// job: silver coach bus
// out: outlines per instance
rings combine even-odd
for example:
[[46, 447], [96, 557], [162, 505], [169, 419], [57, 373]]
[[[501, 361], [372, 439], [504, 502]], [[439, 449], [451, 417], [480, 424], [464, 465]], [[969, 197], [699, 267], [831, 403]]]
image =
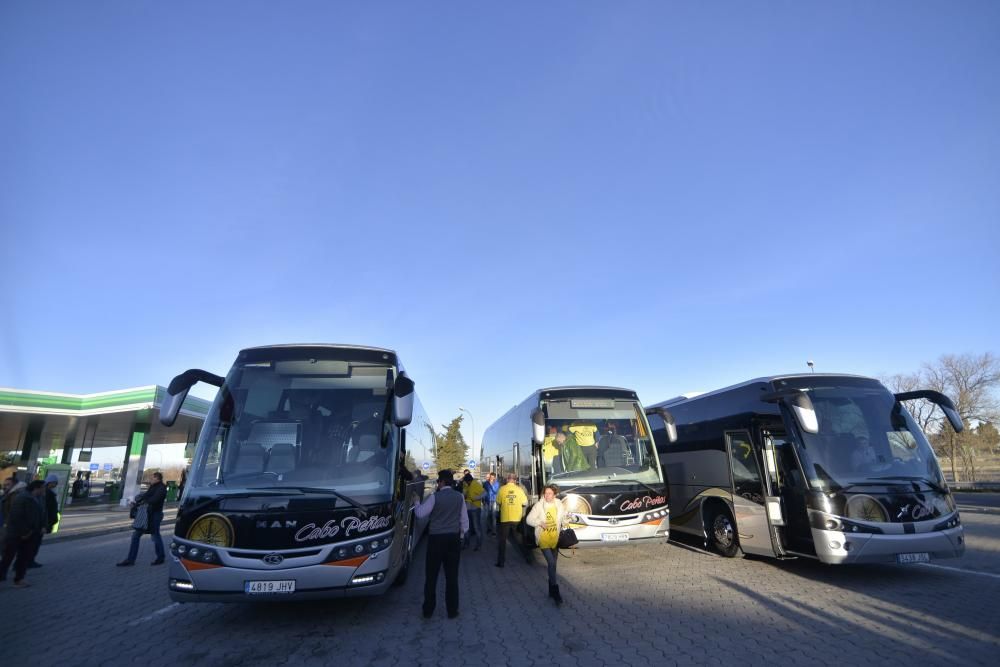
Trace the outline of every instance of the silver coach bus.
[[937, 403], [957, 432], [963, 425], [950, 400], [938, 392], [920, 391], [894, 395], [875, 379], [845, 375], [805, 374], [760, 378], [702, 395], [675, 398], [646, 408], [669, 483], [674, 530], [699, 536], [723, 556], [733, 557], [740, 553], [781, 557], [806, 556], [828, 563], [914, 563], [959, 556], [964, 552], [963, 530], [957, 508], [929, 443], [902, 403], [919, 397]]
[[[508, 472], [516, 472], [532, 504], [540, 497], [544, 484], [553, 483], [557, 485], [581, 547], [657, 539], [664, 541], [668, 537], [669, 521], [666, 489], [649, 427], [636, 393], [627, 389], [582, 386], [542, 389], [534, 392], [490, 426], [484, 434], [480, 462], [482, 472], [496, 472], [501, 479]], [[523, 521], [518, 536], [528, 548], [534, 545], [534, 533]]]
[[190, 387], [201, 380], [220, 388], [200, 434], [170, 549], [169, 594], [176, 601], [230, 601], [375, 595], [406, 578], [416, 540], [422, 532], [412, 512], [412, 495], [419, 490], [404, 466], [405, 450], [427, 436], [429, 421], [396, 354], [392, 350], [340, 345], [279, 345], [242, 350], [226, 378], [194, 369], [177, 376], [167, 389], [171, 399], [160, 415], [164, 424], [171, 425]]

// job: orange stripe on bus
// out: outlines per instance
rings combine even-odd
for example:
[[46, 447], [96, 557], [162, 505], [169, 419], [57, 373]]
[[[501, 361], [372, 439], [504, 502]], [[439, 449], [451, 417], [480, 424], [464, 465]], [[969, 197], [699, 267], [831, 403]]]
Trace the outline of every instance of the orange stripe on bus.
[[358, 557], [342, 560], [323, 563], [323, 565], [332, 566], [346, 566], [357, 567], [364, 563], [368, 558], [368, 556], [358, 556]]
[[220, 564], [197, 562], [182, 558], [180, 559], [183, 566], [190, 571], [194, 571], [218, 568], [223, 566]]

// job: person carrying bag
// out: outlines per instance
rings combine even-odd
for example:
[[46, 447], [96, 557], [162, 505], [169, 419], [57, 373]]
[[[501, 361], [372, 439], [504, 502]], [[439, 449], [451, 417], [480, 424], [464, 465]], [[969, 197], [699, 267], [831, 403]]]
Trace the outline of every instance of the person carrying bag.
[[153, 482], [145, 493], [139, 495], [135, 500], [129, 515], [133, 517], [131, 544], [127, 558], [116, 565], [120, 567], [132, 566], [138, 554], [139, 544], [143, 534], [150, 533], [157, 558], [150, 565], [159, 565], [164, 563], [165, 559], [164, 547], [160, 533], [160, 527], [163, 517], [163, 508], [166, 497], [166, 487], [163, 482], [162, 473], [153, 472]]
[[560, 593], [556, 570], [560, 537], [560, 533], [565, 521], [565, 510], [562, 502], [556, 498], [558, 487], [552, 483], [544, 487], [543, 496], [531, 509], [526, 519], [527, 524], [535, 529], [536, 541], [548, 566], [548, 577], [549, 597], [553, 599], [557, 605], [561, 605], [563, 601]]

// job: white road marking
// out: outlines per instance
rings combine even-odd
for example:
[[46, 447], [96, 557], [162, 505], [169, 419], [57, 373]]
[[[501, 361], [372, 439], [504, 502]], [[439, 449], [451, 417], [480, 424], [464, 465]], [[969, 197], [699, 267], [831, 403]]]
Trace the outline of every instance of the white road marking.
[[928, 563], [919, 563], [920, 566], [941, 569], [967, 574], [985, 576], [996, 579], [1000, 579], [1000, 574], [991, 573], [965, 569]]
[[180, 606], [180, 602], [175, 602], [168, 606], [160, 609], [138, 619], [132, 621], [127, 625], [131, 626], [135, 626], [154, 619], [158, 616], [173, 610]]

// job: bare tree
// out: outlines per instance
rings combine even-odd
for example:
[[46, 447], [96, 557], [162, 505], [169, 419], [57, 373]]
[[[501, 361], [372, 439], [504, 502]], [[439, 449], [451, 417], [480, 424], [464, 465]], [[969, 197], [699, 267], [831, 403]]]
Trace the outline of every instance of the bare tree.
[[[887, 378], [888, 386], [905, 391], [908, 387], [934, 389], [950, 397], [967, 428], [985, 422], [994, 422], [1000, 414], [1000, 403], [996, 394], [1000, 386], [1000, 359], [988, 352], [983, 354], [943, 355], [935, 363], [925, 363], [918, 373]], [[949, 458], [953, 481], [959, 481], [957, 464], [961, 463], [965, 476], [975, 481], [976, 471], [976, 449], [982, 438], [961, 437], [948, 428], [943, 428], [943, 416], [940, 410], [925, 401], [914, 401], [908, 406], [917, 421]]]

